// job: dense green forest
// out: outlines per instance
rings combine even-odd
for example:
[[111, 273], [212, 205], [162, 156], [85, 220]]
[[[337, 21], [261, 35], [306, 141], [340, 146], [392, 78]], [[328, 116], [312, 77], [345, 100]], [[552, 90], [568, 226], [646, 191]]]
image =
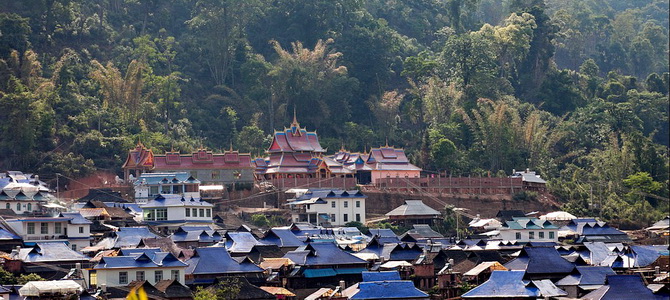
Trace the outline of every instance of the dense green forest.
[[267, 146], [270, 133], [289, 124], [295, 107], [301, 125], [318, 130], [324, 148], [359, 151], [388, 142], [405, 148], [413, 161], [425, 168], [457, 175], [510, 173], [512, 169], [532, 168], [549, 180], [550, 189], [567, 210], [582, 215], [595, 215], [622, 225], [646, 225], [665, 214], [668, 206], [668, 151], [670, 131], [668, 124], [668, 0], [415, 0], [171, 0], [0, 0], [0, 168], [36, 172], [46, 177], [57, 172], [75, 178], [99, 169], [118, 171], [127, 150], [139, 140], [159, 153], [173, 148], [186, 152], [202, 146], [217, 150], [233, 147], [260, 156]]

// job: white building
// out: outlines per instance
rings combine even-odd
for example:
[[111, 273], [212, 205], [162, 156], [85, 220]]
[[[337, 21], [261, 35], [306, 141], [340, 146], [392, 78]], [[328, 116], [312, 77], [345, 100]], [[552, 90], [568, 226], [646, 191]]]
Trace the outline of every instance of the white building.
[[558, 227], [554, 225], [549, 221], [536, 218], [519, 218], [515, 217], [512, 221], [506, 221], [499, 230], [499, 233], [497, 237], [503, 240], [515, 240], [518, 242], [558, 242], [558, 234], [557, 236]]
[[365, 212], [365, 199], [368, 197], [357, 190], [352, 190], [348, 191], [342, 190], [318, 189], [311, 189], [286, 204], [290, 206], [292, 213], [292, 220], [295, 222], [308, 222], [316, 225], [329, 224], [333, 226], [342, 226], [347, 223], [354, 221], [364, 223], [366, 219]]
[[145, 280], [154, 285], [161, 280], [174, 279], [183, 285], [185, 282], [185, 270], [188, 265], [180, 261], [169, 252], [159, 252], [161, 249], [123, 249], [119, 256], [109, 257], [102, 257], [99, 263], [92, 268], [85, 271], [85, 275], [89, 280], [91, 286], [102, 286], [103, 284], [109, 287], [126, 286], [133, 281], [141, 281]]
[[52, 197], [49, 193], [49, 189], [46, 183], [40, 181], [38, 175], [27, 174], [17, 171], [11, 171], [6, 173], [0, 173], [0, 209], [11, 209], [17, 214], [31, 213], [40, 211], [40, 205], [47, 203]]
[[90, 234], [90, 226], [92, 222], [86, 219], [78, 213], [61, 213], [60, 217], [36, 217], [12, 219], [6, 221], [13, 231], [23, 239], [25, 244], [48, 241], [56, 241], [68, 243], [73, 250], [79, 250], [90, 245], [92, 238]]
[[153, 199], [160, 195], [178, 195], [188, 199], [189, 198], [194, 198], [198, 199], [201, 197], [199, 189], [200, 181], [194, 178], [187, 172], [174, 172], [170, 173], [144, 173], [134, 181], [135, 197], [135, 202], [141, 204], [146, 203], [151, 199]]
[[179, 195], [159, 195], [154, 199], [140, 206], [143, 211], [143, 221], [149, 224], [156, 225], [161, 225], [174, 224], [178, 226], [183, 223], [212, 223], [213, 209], [213, 205], [199, 198], [186, 198]]

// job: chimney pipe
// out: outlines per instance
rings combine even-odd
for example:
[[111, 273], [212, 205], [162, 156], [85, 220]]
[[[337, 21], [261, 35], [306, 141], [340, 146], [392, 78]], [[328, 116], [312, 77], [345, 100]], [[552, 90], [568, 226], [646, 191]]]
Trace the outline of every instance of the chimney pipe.
[[107, 292], [107, 284], [104, 283], [100, 285], [101, 289], [102, 292], [105, 293]]
[[344, 291], [345, 287], [346, 289], [346, 284], [344, 280], [340, 280], [339, 283], [340, 291]]

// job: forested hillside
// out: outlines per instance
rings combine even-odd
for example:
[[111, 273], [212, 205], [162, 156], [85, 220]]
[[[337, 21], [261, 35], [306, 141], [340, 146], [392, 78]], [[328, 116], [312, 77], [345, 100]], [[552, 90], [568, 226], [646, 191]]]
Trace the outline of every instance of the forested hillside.
[[234, 148], [261, 156], [272, 131], [288, 125], [295, 109], [302, 125], [317, 130], [325, 148], [359, 151], [386, 143], [406, 148], [413, 161], [427, 170], [439, 170], [456, 175], [503, 175], [515, 168], [532, 168], [548, 179], [551, 191], [570, 211], [583, 215], [594, 215], [624, 225], [646, 225], [668, 212], [668, 119], [668, 0], [418, 0], [414, 1], [374, 0], [0, 0], [0, 168], [35, 172], [47, 177], [57, 172], [73, 177], [85, 175], [96, 169], [119, 170], [127, 150], [139, 140], [159, 153], [173, 148], [185, 152], [201, 146], [216, 150]]

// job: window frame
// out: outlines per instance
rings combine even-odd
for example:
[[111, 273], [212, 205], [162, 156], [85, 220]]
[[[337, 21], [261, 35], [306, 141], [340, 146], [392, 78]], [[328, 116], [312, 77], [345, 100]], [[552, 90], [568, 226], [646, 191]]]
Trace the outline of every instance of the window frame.
[[516, 232], [515, 235], [516, 240], [521, 240], [522, 237], [521, 232]]
[[144, 281], [146, 279], [145, 272], [146, 271], [136, 271], [136, 280], [139, 281]]
[[129, 280], [128, 276], [128, 272], [126, 271], [120, 271], [118, 274], [118, 278], [119, 284], [128, 284]]
[[163, 280], [163, 270], [156, 270], [154, 273], [154, 282], [156, 283], [162, 280]]
[[40, 234], [49, 234], [49, 223], [45, 222], [41, 222], [40, 225]]
[[26, 230], [27, 234], [35, 234], [35, 227], [36, 227], [34, 222], [28, 222], [27, 224], [27, 228]]
[[55, 223], [54, 226], [54, 234], [62, 234], [62, 223]]

